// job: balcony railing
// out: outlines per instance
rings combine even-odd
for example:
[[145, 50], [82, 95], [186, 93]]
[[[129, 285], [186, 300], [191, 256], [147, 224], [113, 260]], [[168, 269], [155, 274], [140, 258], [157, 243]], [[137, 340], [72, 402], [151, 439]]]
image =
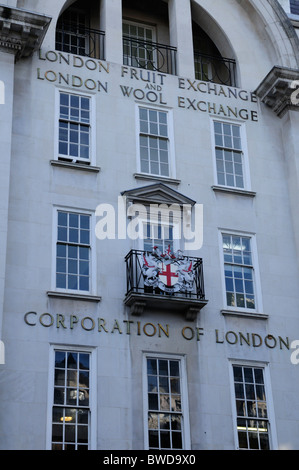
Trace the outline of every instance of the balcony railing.
[[234, 87], [236, 86], [236, 63], [234, 59], [225, 58], [208, 55], [196, 51], [194, 52], [195, 72], [195, 76], [197, 80], [212, 82]]
[[177, 49], [171, 46], [161, 44], [143, 40], [132, 38], [128, 36], [123, 36], [123, 61], [124, 65], [165, 73], [175, 75], [177, 74], [176, 59]]
[[131, 313], [136, 314], [141, 314], [144, 308], [148, 307], [152, 309], [168, 309], [171, 311], [184, 310], [188, 319], [194, 319], [199, 310], [205, 306], [207, 302], [205, 298], [203, 270], [203, 263], [201, 258], [189, 257], [178, 255], [172, 255], [168, 257], [167, 255], [157, 256], [147, 252], [138, 250], [131, 250], [125, 258], [126, 266], [127, 291], [125, 298], [125, 304], [131, 307]]
[[82, 56], [88, 57], [101, 60], [105, 60], [105, 32], [98, 30], [89, 28], [84, 25], [80, 24], [65, 22], [60, 22], [57, 24], [56, 35], [56, 50]]

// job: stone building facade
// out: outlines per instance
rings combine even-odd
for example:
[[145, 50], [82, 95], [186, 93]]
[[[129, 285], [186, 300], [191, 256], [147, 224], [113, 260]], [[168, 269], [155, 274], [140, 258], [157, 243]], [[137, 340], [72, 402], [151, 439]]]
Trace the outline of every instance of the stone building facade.
[[131, 0], [8, 0], [0, 5], [0, 182], [0, 448], [32, 450], [57, 449], [123, 450], [164, 449], [178, 450], [299, 449], [298, 361], [299, 331], [299, 202], [299, 133], [299, 6], [295, 0], [155, 0], [150, 2]]

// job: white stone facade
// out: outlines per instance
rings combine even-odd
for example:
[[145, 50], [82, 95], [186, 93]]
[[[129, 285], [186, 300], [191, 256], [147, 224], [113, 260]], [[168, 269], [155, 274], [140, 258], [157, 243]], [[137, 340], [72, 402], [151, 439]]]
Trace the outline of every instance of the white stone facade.
[[[0, 449], [43, 450], [52, 448], [52, 416], [54, 385], [54, 350], [90, 353], [88, 448], [96, 450], [143, 450], [150, 446], [147, 409], [146, 357], [180, 363], [182, 411], [160, 409], [156, 414], [179, 415], [183, 423], [182, 430], [176, 430], [183, 448], [189, 450], [231, 450], [241, 448], [237, 432], [251, 438], [251, 446], [264, 446], [266, 433], [270, 449], [299, 449], [298, 370], [295, 341], [299, 339], [299, 208], [298, 106], [295, 100], [299, 77], [299, 41], [288, 1], [262, 0], [174, 0], [155, 2], [157, 9], [136, 9], [134, 1], [104, 0], [90, 2], [92, 27], [105, 33], [105, 57], [101, 58], [58, 50], [55, 35], [57, 20], [74, 2], [62, 0], [9, 0], [0, 6], [0, 79], [5, 88], [5, 101], [0, 106], [1, 201], [0, 206], [0, 338], [5, 354], [4, 364], [0, 363]], [[203, 245], [185, 254], [203, 259], [205, 302], [199, 306], [188, 301], [184, 308], [197, 310], [191, 320], [178, 308], [179, 300], [152, 303], [152, 297], [125, 302], [127, 289], [125, 256], [133, 249], [143, 250], [142, 241], [120, 236], [123, 226], [117, 225], [115, 239], [97, 239], [96, 225], [100, 218], [97, 209], [100, 204], [111, 205], [118, 216], [120, 195], [127, 195], [127, 203], [191, 203], [203, 206]], [[57, 215], [58, 211], [90, 216], [89, 289], [66, 289], [56, 284]], [[88, 98], [90, 106], [90, 132], [88, 165], [70, 158], [59, 158], [59, 92]], [[153, 27], [156, 42], [176, 48], [176, 74], [123, 64], [122, 19]], [[222, 243], [222, 234], [250, 240], [254, 281], [254, 308], [227, 304]], [[164, 113], [168, 120], [168, 175], [143, 171], [139, 150], [139, 107]], [[228, 84], [196, 78], [193, 57], [192, 21], [203, 29], [223, 57], [236, 60], [236, 84]], [[218, 183], [213, 121], [240, 127], [244, 183], [242, 187]], [[256, 411], [261, 401], [267, 408], [267, 415], [239, 415], [238, 427], [232, 365], [262, 370], [267, 395], [261, 400], [246, 397]], [[78, 443], [78, 437], [63, 435], [60, 445]], [[257, 437], [256, 422], [267, 426]], [[157, 435], [169, 438], [161, 423]], [[245, 263], [238, 262], [244, 275]], [[177, 246], [184, 250], [183, 240]]]

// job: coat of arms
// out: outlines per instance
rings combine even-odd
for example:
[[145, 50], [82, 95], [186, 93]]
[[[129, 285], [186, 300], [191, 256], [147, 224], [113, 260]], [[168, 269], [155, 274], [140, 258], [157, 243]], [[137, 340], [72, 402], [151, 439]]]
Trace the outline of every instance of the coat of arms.
[[176, 253], [172, 253], [170, 245], [164, 254], [156, 247], [153, 248], [152, 252], [143, 254], [142, 271], [144, 278], [144, 285], [148, 287], [158, 288], [162, 291], [169, 293], [179, 292], [186, 293], [192, 292], [195, 278], [193, 266], [193, 261], [183, 255], [182, 251], [178, 250]]

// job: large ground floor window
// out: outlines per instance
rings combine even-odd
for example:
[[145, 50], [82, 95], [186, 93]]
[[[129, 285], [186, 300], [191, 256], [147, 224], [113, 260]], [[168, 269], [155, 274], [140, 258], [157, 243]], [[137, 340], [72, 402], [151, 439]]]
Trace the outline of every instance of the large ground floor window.
[[91, 411], [90, 390], [91, 352], [62, 349], [56, 349], [54, 355], [52, 409], [51, 446], [51, 450], [88, 450], [90, 447], [90, 425]]
[[145, 421], [146, 435], [146, 448], [151, 449], [184, 449], [188, 448], [188, 425], [187, 399], [184, 380], [184, 363], [181, 358], [171, 357], [164, 357], [146, 356], [145, 361], [145, 399], [146, 407]]

